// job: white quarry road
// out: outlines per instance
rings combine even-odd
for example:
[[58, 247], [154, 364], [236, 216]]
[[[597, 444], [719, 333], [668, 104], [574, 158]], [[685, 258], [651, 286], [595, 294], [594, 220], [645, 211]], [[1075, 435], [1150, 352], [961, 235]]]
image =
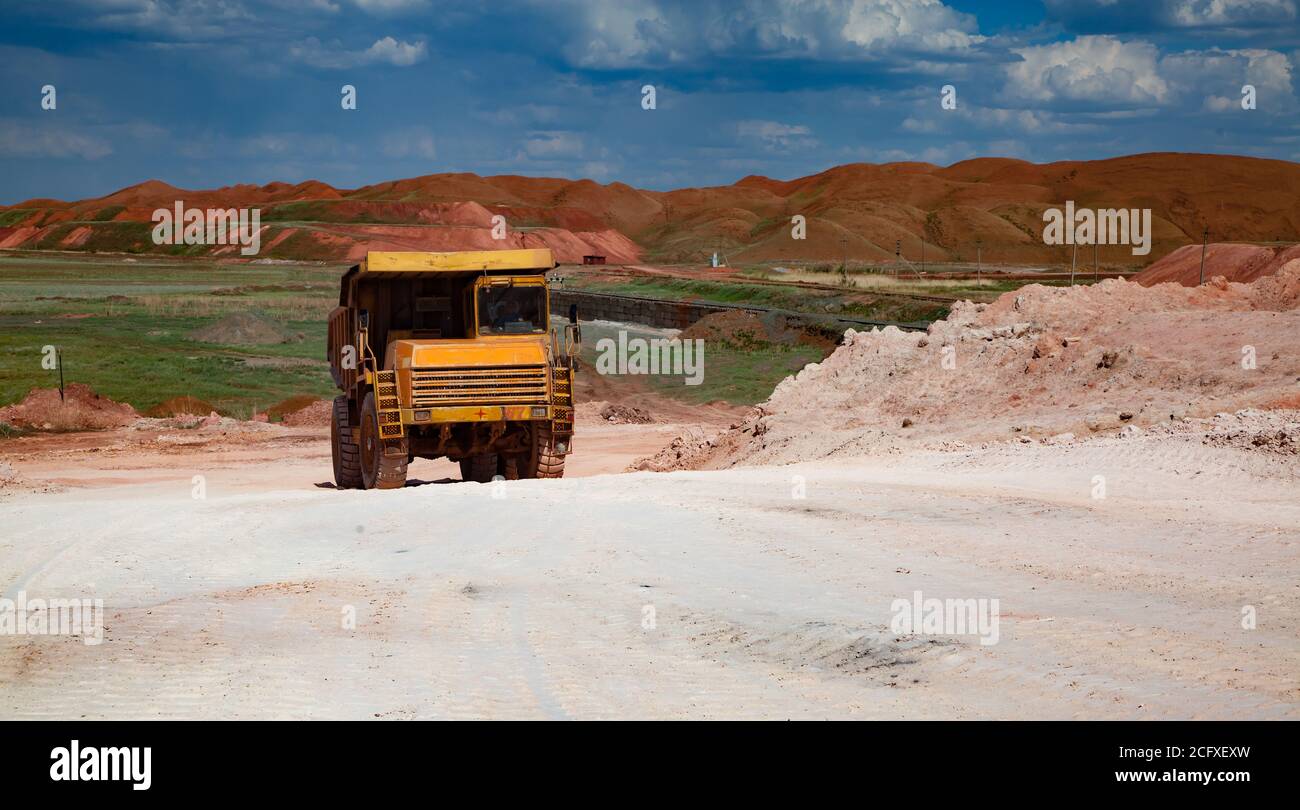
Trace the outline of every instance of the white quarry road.
[[[1300, 500], [1294, 480], [1272, 474], [1236, 451], [1154, 439], [907, 454], [720, 472], [637, 473], [503, 484], [431, 483], [386, 493], [240, 485], [241, 475], [275, 476], [275, 466], [224, 467], [209, 474], [205, 499], [193, 499], [189, 473], [6, 496], [0, 550], [0, 592], [5, 597], [100, 597], [105, 602], [105, 642], [91, 647], [69, 636], [0, 635], [0, 718], [1271, 718], [1300, 716]], [[975, 635], [895, 635], [890, 628], [893, 601], [923, 597], [999, 599], [998, 643], [983, 646]], [[1107, 498], [1093, 499], [1093, 475], [1107, 477]], [[1258, 619], [1254, 630], [1241, 626], [1247, 605]]]

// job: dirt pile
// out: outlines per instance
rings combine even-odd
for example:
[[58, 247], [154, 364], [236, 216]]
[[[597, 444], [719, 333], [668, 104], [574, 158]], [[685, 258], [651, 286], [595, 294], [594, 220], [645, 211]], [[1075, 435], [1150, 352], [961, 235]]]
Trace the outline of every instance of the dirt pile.
[[301, 408], [284, 413], [280, 422], [284, 425], [294, 427], [318, 427], [330, 425], [333, 403], [328, 400], [315, 399]]
[[1004, 295], [991, 304], [960, 303], [923, 336], [894, 328], [846, 333], [844, 344], [820, 364], [811, 364], [776, 387], [770, 399], [739, 425], [715, 437], [686, 436], [643, 464], [643, 469], [716, 468], [742, 464], [786, 463], [841, 454], [852, 455], [906, 441], [974, 441], [1092, 434], [1255, 407], [1284, 407], [1295, 399], [1300, 374], [1300, 261], [1289, 262], [1274, 275], [1246, 286], [1217, 278], [1197, 289], [1168, 283], [1149, 288], [1114, 279], [1089, 287], [1062, 288], [1032, 285]]
[[308, 395], [295, 395], [269, 407], [264, 412], [269, 421], [281, 421], [288, 416], [304, 409], [319, 401], [319, 397]]
[[602, 420], [609, 423], [622, 424], [652, 424], [655, 420], [647, 410], [634, 406], [610, 403], [601, 408], [599, 415]]
[[[1216, 244], [1206, 246], [1204, 275], [1207, 280], [1218, 275], [1235, 282], [1249, 282], [1277, 272], [1290, 261], [1300, 259], [1300, 244], [1283, 247], [1271, 247], [1237, 244]], [[1197, 286], [1201, 281], [1202, 245], [1188, 245], [1171, 252], [1131, 279], [1136, 282], [1148, 286], [1166, 282], [1173, 282], [1188, 286]]]
[[679, 334], [680, 339], [703, 339], [710, 345], [720, 344], [729, 348], [744, 351], [761, 350], [774, 345], [788, 346], [798, 344], [817, 345], [828, 349], [836, 343], [828, 334], [789, 323], [789, 318], [779, 313], [767, 313], [760, 315], [743, 310], [729, 310], [706, 315]]
[[231, 345], [259, 345], [287, 343], [302, 337], [291, 334], [264, 314], [253, 311], [231, 313], [214, 322], [189, 333], [188, 338], [193, 341]]
[[[1213, 446], [1230, 447], [1278, 455], [1293, 456], [1300, 455], [1300, 415], [1291, 410], [1273, 411], [1243, 410], [1232, 414], [1222, 413], [1200, 423], [1202, 443]], [[1189, 424], [1185, 422], [1174, 426], [1175, 430]], [[1157, 426], [1166, 429], [1170, 426]]]
[[152, 418], [166, 418], [182, 416], [206, 416], [215, 412], [216, 408], [206, 401], [188, 395], [168, 399], [147, 410], [145, 415]]
[[742, 310], [729, 310], [708, 315], [702, 318], [681, 332], [679, 336], [681, 340], [703, 339], [710, 343], [718, 342], [740, 349], [761, 347], [779, 340], [781, 336], [772, 319], [764, 319], [753, 313]]
[[106, 429], [129, 425], [139, 416], [132, 406], [100, 396], [85, 384], [73, 383], [67, 386], [62, 401], [57, 388], [31, 390], [21, 402], [0, 408], [0, 422], [35, 430], [65, 431]]

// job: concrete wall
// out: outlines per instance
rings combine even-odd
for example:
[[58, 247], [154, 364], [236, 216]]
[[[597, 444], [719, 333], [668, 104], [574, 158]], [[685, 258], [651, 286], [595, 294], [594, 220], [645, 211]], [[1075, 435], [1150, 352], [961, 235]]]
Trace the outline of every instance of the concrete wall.
[[551, 291], [551, 305], [553, 314], [566, 318], [570, 304], [577, 304], [580, 321], [603, 320], [633, 323], [660, 328], [684, 329], [708, 314], [723, 311], [724, 307], [693, 303], [663, 301], [657, 299], [610, 295], [557, 289], [553, 287]]
[[[760, 315], [774, 312], [785, 316], [789, 324], [814, 325], [841, 331], [850, 328], [860, 329], [888, 325], [888, 322], [827, 315], [818, 315], [757, 307], [711, 303], [665, 301], [659, 299], [568, 290], [557, 285], [552, 287], [550, 296], [552, 315], [566, 319], [571, 304], [577, 304], [580, 321], [603, 320], [632, 323], [667, 329], [684, 329], [709, 314], [730, 310], [746, 310]], [[924, 325], [910, 324], [894, 324], [904, 329], [923, 329]]]

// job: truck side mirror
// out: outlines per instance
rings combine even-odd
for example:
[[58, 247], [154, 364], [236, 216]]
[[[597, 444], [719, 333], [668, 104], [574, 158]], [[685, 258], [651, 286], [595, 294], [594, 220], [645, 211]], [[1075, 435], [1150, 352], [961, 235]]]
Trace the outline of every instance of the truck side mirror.
[[369, 314], [367, 309], [360, 310], [358, 315], [360, 328], [363, 329], [368, 329]]
[[577, 310], [577, 304], [570, 304], [569, 311], [569, 322], [572, 324], [576, 324], [578, 321]]

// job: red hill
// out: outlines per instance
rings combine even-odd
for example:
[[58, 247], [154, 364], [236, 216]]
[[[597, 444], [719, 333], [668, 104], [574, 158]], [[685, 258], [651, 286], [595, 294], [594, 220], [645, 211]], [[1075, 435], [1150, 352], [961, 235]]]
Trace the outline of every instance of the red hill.
[[[1035, 164], [1008, 158], [977, 158], [942, 167], [924, 163], [850, 164], [787, 181], [752, 175], [731, 185], [658, 192], [585, 180], [448, 173], [393, 180], [349, 190], [314, 181], [187, 191], [153, 179], [96, 199], [69, 202], [40, 199], [0, 208], [0, 248], [181, 252], [151, 243], [148, 226], [153, 209], [173, 207], [178, 199], [190, 207], [261, 208], [264, 255], [279, 258], [343, 260], [376, 245], [493, 247], [489, 232], [493, 215], [506, 216], [513, 243], [554, 245], [564, 261], [577, 261], [586, 252], [606, 254], [612, 263], [641, 260], [700, 261], [720, 247], [733, 262], [883, 260], [893, 256], [896, 242], [911, 261], [919, 257], [924, 238], [927, 258], [973, 261], [977, 239], [987, 262], [1068, 264], [1070, 248], [1043, 245], [1043, 211], [1072, 199], [1079, 208], [1151, 208], [1154, 242], [1149, 256], [1134, 256], [1128, 246], [1102, 247], [1102, 262], [1140, 267], [1198, 241], [1207, 224], [1216, 240], [1252, 243], [1300, 242], [1300, 163], [1237, 156], [1155, 153], [1101, 160]], [[807, 219], [807, 239], [791, 239], [791, 218], [798, 213]], [[214, 246], [213, 255], [234, 253]]]

